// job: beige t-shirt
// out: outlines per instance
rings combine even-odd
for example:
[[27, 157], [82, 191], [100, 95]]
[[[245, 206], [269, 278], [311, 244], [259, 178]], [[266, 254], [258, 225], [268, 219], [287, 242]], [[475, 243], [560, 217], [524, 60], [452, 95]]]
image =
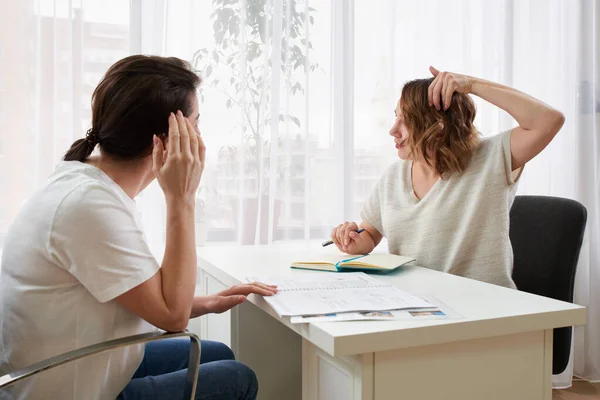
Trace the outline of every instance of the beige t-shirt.
[[509, 212], [514, 199], [518, 179], [523, 168], [511, 173], [510, 130], [483, 140], [475, 151], [467, 168], [462, 174], [453, 174], [447, 179], [439, 179], [421, 201], [414, 194], [411, 177], [412, 161], [400, 160], [389, 167], [363, 206], [361, 213], [362, 218], [386, 237], [390, 253], [415, 257], [417, 265], [511, 288], [516, 287], [512, 279], [513, 255], [509, 235]]

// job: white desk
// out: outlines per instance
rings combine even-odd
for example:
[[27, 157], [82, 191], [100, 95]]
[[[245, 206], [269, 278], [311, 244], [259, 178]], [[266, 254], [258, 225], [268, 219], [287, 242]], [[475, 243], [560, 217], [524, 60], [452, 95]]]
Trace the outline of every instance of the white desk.
[[[391, 275], [377, 277], [402, 289], [417, 294], [430, 294], [465, 318], [458, 319], [403, 321], [364, 321], [291, 325], [288, 318], [280, 318], [260, 296], [249, 296], [248, 301], [227, 314], [205, 316], [189, 326], [205, 339], [224, 341], [232, 347], [238, 359], [254, 369], [259, 379], [259, 399], [382, 400], [389, 399], [508, 400], [551, 400], [552, 328], [585, 324], [586, 309], [580, 306], [524, 293], [418, 267], [407, 267]], [[272, 276], [307, 273], [289, 268], [290, 262], [305, 257], [315, 248], [259, 247], [199, 248], [199, 284], [197, 289], [200, 294], [211, 293], [231, 285], [242, 283], [250, 275]]]

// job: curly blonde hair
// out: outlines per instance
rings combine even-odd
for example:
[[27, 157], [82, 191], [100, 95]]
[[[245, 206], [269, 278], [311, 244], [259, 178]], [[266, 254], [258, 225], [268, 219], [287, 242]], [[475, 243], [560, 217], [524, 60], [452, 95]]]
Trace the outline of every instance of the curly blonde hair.
[[467, 168], [474, 150], [480, 142], [479, 134], [473, 123], [476, 113], [476, 107], [470, 96], [457, 92], [453, 93], [451, 104], [447, 110], [438, 110], [434, 107], [429, 106], [428, 97], [428, 89], [433, 79], [417, 79], [406, 83], [402, 89], [400, 105], [405, 125], [410, 134], [406, 141], [411, 154], [423, 158], [428, 165], [435, 169], [438, 174], [443, 177], [453, 173], [462, 173]]

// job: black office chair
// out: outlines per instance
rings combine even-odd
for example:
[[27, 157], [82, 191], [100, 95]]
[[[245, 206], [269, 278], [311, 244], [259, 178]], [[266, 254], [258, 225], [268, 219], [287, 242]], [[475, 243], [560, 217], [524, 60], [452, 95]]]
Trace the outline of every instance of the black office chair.
[[169, 333], [153, 332], [125, 337], [104, 342], [71, 351], [39, 362], [23, 369], [11, 372], [0, 377], [0, 390], [29, 377], [44, 371], [55, 368], [64, 364], [107, 351], [136, 344], [142, 344], [154, 341], [172, 338], [183, 337], [189, 337], [191, 341], [189, 363], [183, 400], [191, 399], [195, 399], [195, 395], [200, 361], [200, 341], [197, 335], [193, 333], [185, 331], [186, 332]]
[[[587, 220], [587, 209], [576, 201], [564, 198], [541, 196], [517, 196], [510, 212], [510, 238], [514, 254], [514, 263], [513, 278], [519, 290], [563, 301], [573, 302], [575, 274]], [[560, 374], [566, 369], [569, 360], [571, 343], [572, 327], [554, 328], [553, 351], [553, 374]]]

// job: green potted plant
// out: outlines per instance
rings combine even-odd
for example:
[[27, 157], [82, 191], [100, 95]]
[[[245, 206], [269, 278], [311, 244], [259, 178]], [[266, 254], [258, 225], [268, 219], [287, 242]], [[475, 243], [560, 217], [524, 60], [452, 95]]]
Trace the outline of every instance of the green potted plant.
[[[245, 170], [242, 179], [254, 182], [246, 192], [250, 196], [232, 201], [236, 229], [241, 230], [241, 244], [266, 243], [268, 237], [269, 199], [273, 194], [269, 184], [270, 145], [265, 127], [273, 122], [269, 107], [272, 84], [272, 61], [265, 62], [265, 49], [271, 49], [273, 36], [265, 36], [265, 26], [272, 21], [272, 7], [267, 0], [245, 0], [244, 27], [242, 21], [241, 1], [237, 0], [213, 0], [214, 9], [212, 16], [215, 45], [213, 49], [203, 48], [195, 52], [191, 64], [204, 75], [204, 86], [216, 89], [225, 95], [227, 108], [238, 107], [244, 116], [242, 128], [245, 133], [245, 142], [233, 151], [232, 146], [226, 146], [228, 162], [240, 162], [238, 157], [244, 157]], [[294, 78], [292, 72], [306, 67], [306, 55], [303, 50], [313, 46], [306, 38], [306, 21], [314, 24], [313, 9], [309, 8], [308, 19], [303, 6], [297, 6], [297, 0], [282, 0], [283, 13], [282, 28], [282, 47], [286, 46], [288, 54], [282, 57], [281, 66], [282, 86], [293, 95], [305, 92], [302, 84]], [[291, 114], [279, 113], [278, 123], [291, 122], [299, 128], [301, 124], [300, 119]], [[283, 206], [282, 201], [276, 197], [273, 218], [273, 229], [275, 229]], [[246, 57], [243, 61], [239, 55], [242, 48], [242, 35], [245, 36]], [[227, 75], [217, 74], [224, 67], [231, 72]], [[241, 226], [237, 226], [239, 212], [244, 216]], [[315, 70], [319, 65], [313, 62], [308, 69]], [[279, 166], [278, 179], [286, 168]], [[260, 227], [258, 240], [256, 234], [259, 221]], [[201, 93], [202, 101], [205, 94]]]

